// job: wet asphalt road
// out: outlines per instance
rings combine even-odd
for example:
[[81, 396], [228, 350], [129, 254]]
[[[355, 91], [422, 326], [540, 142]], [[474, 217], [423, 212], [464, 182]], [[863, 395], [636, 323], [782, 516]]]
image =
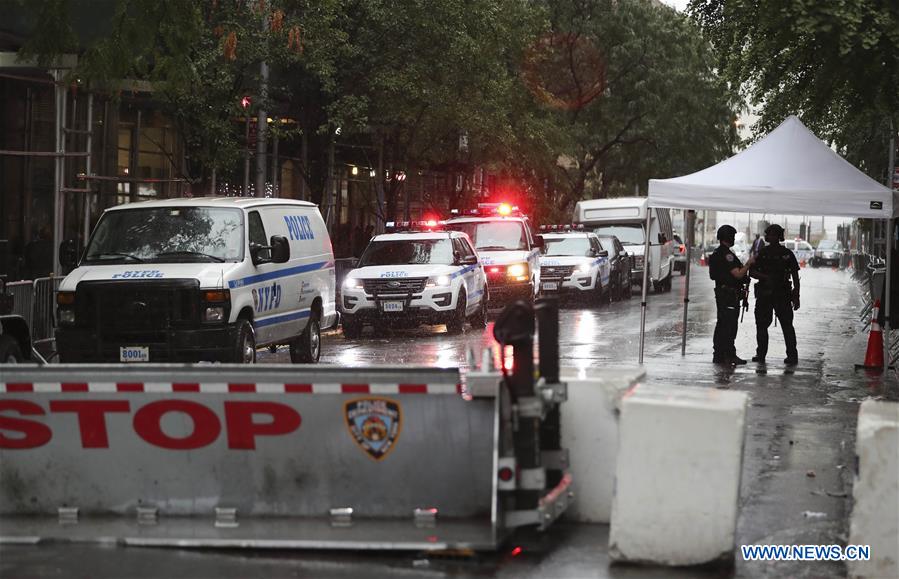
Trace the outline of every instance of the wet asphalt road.
[[[647, 316], [646, 381], [653, 384], [739, 389], [751, 394], [736, 543], [844, 544], [848, 535], [856, 416], [860, 401], [869, 396], [897, 400], [896, 376], [884, 378], [855, 373], [852, 365], [863, 360], [866, 339], [857, 320], [861, 301], [855, 284], [845, 271], [803, 269], [803, 305], [796, 317], [800, 364], [793, 369], [782, 365], [783, 343], [779, 328], [772, 328], [768, 367], [750, 365], [725, 370], [710, 364], [715, 312], [706, 268], [696, 268], [693, 275], [686, 357], [680, 351], [684, 289], [684, 277], [676, 277], [673, 292], [650, 296]], [[55, 545], [36, 547], [7, 547], [0, 550], [0, 577], [447, 577], [845, 577], [846, 571], [842, 563], [748, 563], [737, 559], [732, 570], [697, 570], [610, 566], [606, 551], [608, 526], [561, 524], [543, 547], [512, 559], [507, 552], [461, 560], [427, 559], [415, 554], [383, 554], [189, 551]], [[464, 365], [466, 347], [481, 349], [492, 344], [492, 324], [485, 330], [468, 330], [460, 336], [448, 336], [441, 325], [346, 340], [337, 331], [324, 336], [322, 362], [349, 366], [392, 364]], [[560, 349], [563, 366], [579, 368], [615, 367], [637, 363], [640, 301], [636, 294], [633, 299], [598, 308], [568, 307], [560, 314]], [[750, 359], [754, 351], [755, 331], [751, 308], [741, 326], [737, 343], [738, 354]], [[287, 351], [260, 353], [260, 361], [287, 362]]]

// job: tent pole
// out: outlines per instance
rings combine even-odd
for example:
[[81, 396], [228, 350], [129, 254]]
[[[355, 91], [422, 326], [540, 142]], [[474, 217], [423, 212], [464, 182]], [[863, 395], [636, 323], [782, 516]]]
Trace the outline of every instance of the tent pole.
[[692, 258], [692, 249], [694, 234], [695, 211], [689, 210], [687, 214], [686, 236], [686, 254], [685, 277], [685, 293], [683, 302], [684, 306], [682, 333], [682, 340], [681, 351], [683, 357], [686, 351], [688, 312], [690, 284], [690, 278]]
[[[886, 272], [884, 306], [884, 372], [888, 371], [890, 364], [891, 351], [890, 347], [892, 342], [890, 317], [892, 304], [891, 303], [892, 254], [895, 237], [895, 221], [892, 214], [887, 221], [886, 244]], [[896, 143], [893, 123], [891, 118], [890, 123], [891, 135], [889, 157], [889, 173], [887, 177], [887, 186], [892, 193], [896, 162]]]
[[643, 365], [644, 355], [645, 328], [647, 301], [650, 259], [649, 260], [650, 248], [650, 238], [651, 224], [652, 208], [647, 205], [647, 211], [644, 235], [645, 240], [644, 244], [643, 267], [641, 314], [639, 351], [639, 364]]
[[884, 354], [884, 373], [889, 369], [891, 353], [890, 349], [891, 343], [891, 325], [890, 320], [891, 302], [890, 298], [891, 294], [892, 258], [894, 239], [894, 220], [891, 218], [887, 220], [886, 244], [886, 273], [884, 299], [883, 309], [884, 313], [883, 340]]

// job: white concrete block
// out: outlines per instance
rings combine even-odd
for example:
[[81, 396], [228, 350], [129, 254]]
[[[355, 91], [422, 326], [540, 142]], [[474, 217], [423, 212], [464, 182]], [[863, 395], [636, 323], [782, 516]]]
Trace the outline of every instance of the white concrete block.
[[856, 450], [858, 469], [853, 489], [854, 505], [851, 515], [849, 545], [870, 545], [871, 560], [866, 561], [848, 562], [850, 576], [857, 578], [899, 577], [899, 403], [882, 401], [865, 400], [860, 407], [857, 429]]
[[575, 373], [563, 370], [561, 379], [568, 385], [568, 401], [561, 405], [562, 448], [568, 448], [575, 500], [566, 512], [566, 518], [580, 522], [597, 523], [608, 523], [611, 519], [611, 512], [618, 447], [618, 410], [623, 394], [643, 377], [644, 371], [638, 368], [623, 368], [614, 370], [590, 371]]
[[732, 557], [733, 552], [741, 473], [745, 414], [748, 396], [742, 392], [690, 387], [654, 387], [638, 386], [623, 399], [620, 421], [618, 461], [611, 523], [609, 552], [613, 560], [671, 565], [695, 565]]

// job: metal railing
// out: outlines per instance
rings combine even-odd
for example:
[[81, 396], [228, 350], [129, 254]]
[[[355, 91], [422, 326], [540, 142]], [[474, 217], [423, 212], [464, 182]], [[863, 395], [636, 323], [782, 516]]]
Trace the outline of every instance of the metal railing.
[[56, 294], [63, 277], [47, 277], [34, 280], [33, 285], [33, 295], [31, 329], [32, 341], [35, 345], [52, 342], [54, 339]]
[[22, 316], [30, 329], [32, 327], [33, 313], [34, 285], [32, 280], [23, 280], [5, 284], [6, 292], [13, 296], [13, 303], [12, 314]]
[[[852, 276], [860, 285], [863, 304], [859, 316], [860, 322], [864, 324], [863, 331], [868, 331], [873, 320], [874, 302], [881, 300], [881, 306], [883, 305], [884, 291], [886, 279], [886, 264], [882, 258], [865, 254], [854, 254], [851, 259], [851, 263], [853, 270]], [[889, 326], [889, 335], [885, 335], [884, 339], [889, 345], [889, 366], [894, 366], [899, 359], [899, 331], [895, 331], [892, 322]], [[884, 312], [881, 308], [878, 317], [878, 322], [883, 328]]]
[[39, 278], [34, 280], [23, 280], [5, 284], [6, 292], [13, 296], [13, 305], [11, 313], [22, 317], [29, 327], [33, 344], [39, 344], [51, 342], [54, 338], [55, 320], [55, 296], [63, 276]]

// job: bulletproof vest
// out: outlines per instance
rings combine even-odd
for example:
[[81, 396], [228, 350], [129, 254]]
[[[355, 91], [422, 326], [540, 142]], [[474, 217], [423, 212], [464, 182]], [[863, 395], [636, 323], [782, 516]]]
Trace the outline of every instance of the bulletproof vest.
[[758, 254], [756, 266], [760, 272], [768, 276], [767, 280], [759, 280], [764, 289], [775, 294], [788, 294], [791, 290], [791, 274], [794, 258], [789, 250], [778, 244], [773, 244], [763, 248]]

